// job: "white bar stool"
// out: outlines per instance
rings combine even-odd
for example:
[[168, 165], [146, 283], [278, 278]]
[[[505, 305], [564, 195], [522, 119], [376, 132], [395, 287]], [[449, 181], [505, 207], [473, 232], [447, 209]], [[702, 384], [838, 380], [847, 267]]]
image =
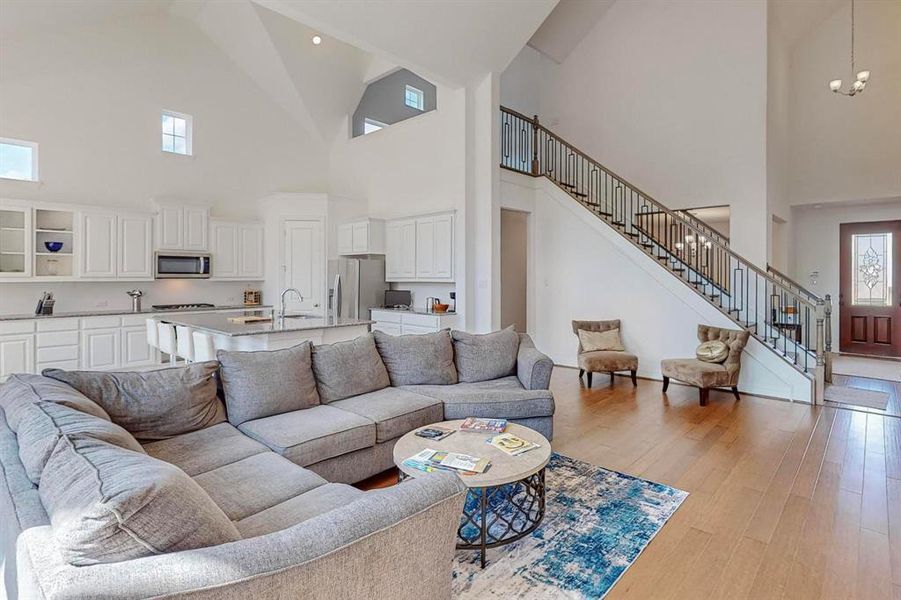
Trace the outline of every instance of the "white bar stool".
[[168, 354], [170, 364], [176, 364], [177, 358], [176, 331], [175, 326], [169, 323], [158, 322], [158, 348], [164, 353]]
[[186, 361], [190, 363], [195, 362], [194, 348], [193, 329], [187, 326], [175, 325], [176, 335], [176, 346], [178, 355]]
[[146, 336], [148, 345], [155, 350], [159, 349], [159, 339], [158, 320], [154, 318], [148, 318], [145, 320], [146, 328]]
[[193, 331], [194, 359], [198, 362], [212, 361], [217, 360], [216, 349], [214, 345], [212, 336], [206, 333], [197, 331]]

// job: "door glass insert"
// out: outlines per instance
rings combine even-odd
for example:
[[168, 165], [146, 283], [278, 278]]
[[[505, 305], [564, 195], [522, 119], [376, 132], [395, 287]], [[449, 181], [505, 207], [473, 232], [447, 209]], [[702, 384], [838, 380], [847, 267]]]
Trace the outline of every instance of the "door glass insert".
[[883, 307], [892, 305], [892, 275], [893, 271], [892, 260], [893, 254], [892, 245], [893, 241], [891, 232], [852, 235], [852, 301], [852, 305]]

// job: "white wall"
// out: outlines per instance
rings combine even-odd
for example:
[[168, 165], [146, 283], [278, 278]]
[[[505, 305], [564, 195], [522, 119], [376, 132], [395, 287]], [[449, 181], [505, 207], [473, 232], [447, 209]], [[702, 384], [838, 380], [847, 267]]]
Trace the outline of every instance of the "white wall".
[[[792, 211], [792, 232], [793, 256], [792, 273], [797, 281], [821, 297], [830, 294], [833, 298], [833, 350], [838, 351], [838, 333], [839, 329], [838, 302], [840, 287], [839, 243], [841, 223], [865, 222], [901, 219], [901, 197], [877, 203], [857, 203], [831, 206], [823, 205], [819, 208], [812, 206], [795, 207]], [[816, 271], [820, 272], [816, 283], [811, 279], [810, 274]]]
[[[571, 329], [572, 319], [621, 319], [623, 339], [627, 349], [639, 356], [639, 372], [641, 376], [660, 379], [660, 359], [693, 356], [698, 343], [696, 336], [698, 322], [736, 329], [735, 324], [678, 279], [612, 229], [547, 181], [504, 172], [501, 177], [501, 202], [504, 207], [532, 210], [534, 221], [542, 225], [531, 229], [529, 315], [529, 331], [538, 346], [558, 364], [575, 366], [577, 343]], [[745, 392], [804, 401], [810, 400], [810, 382], [784, 361], [752, 339], [744, 355], [739, 388]]]
[[672, 209], [727, 204], [731, 205], [733, 249], [762, 265], [766, 260], [766, 149], [767, 3], [748, 0], [707, 0], [692, 2], [647, 1], [639, 2], [616, 2], [559, 68], [550, 70], [542, 83], [542, 119], [565, 138]]
[[[326, 190], [326, 149], [301, 127], [188, 20], [164, 15], [127, 19], [59, 32], [30, 33], [20, 37], [6, 36], [0, 43], [0, 135], [39, 142], [41, 183], [29, 183], [0, 180], [0, 196], [18, 198], [144, 208], [153, 196], [212, 203], [215, 214], [226, 216], [254, 216], [255, 200], [274, 190]], [[160, 111], [164, 108], [194, 115], [194, 157], [184, 157], [160, 151]]]

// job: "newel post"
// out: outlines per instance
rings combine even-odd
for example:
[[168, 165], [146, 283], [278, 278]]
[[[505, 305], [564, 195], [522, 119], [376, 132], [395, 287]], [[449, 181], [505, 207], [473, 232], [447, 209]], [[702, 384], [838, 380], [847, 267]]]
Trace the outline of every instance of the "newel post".
[[534, 115], [532, 122], [532, 152], [531, 171], [531, 175], [537, 177], [540, 173], [540, 165], [538, 155], [539, 151], [538, 144], [539, 118], [538, 115]]

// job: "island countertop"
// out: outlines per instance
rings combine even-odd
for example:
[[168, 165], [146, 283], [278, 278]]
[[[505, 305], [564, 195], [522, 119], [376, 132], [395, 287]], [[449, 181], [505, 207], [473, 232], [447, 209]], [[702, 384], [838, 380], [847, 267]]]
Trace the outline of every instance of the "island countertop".
[[282, 319], [276, 317], [269, 321], [242, 323], [229, 321], [230, 317], [242, 316], [255, 312], [265, 316], [272, 315], [270, 310], [253, 311], [242, 310], [231, 312], [203, 313], [177, 315], [170, 318], [164, 316], [158, 317], [161, 321], [184, 326], [208, 333], [233, 337], [240, 336], [266, 335], [345, 327], [373, 325], [373, 320], [345, 318], [335, 318], [316, 316], [289, 316]]

